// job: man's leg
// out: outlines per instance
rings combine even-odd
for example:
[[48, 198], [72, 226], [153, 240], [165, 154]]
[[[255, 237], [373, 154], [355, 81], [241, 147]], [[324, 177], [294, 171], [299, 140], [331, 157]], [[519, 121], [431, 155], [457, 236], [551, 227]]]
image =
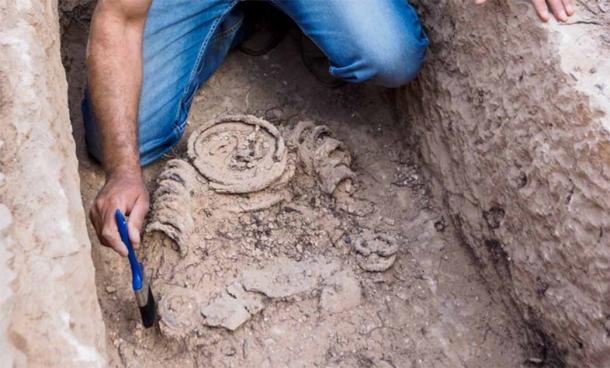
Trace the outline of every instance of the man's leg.
[[280, 8], [285, 11], [327, 56], [331, 62], [330, 73], [349, 82], [361, 82], [367, 80], [388, 87], [396, 87], [404, 84], [415, 77], [421, 65], [428, 42], [414, 8], [405, 0], [270, 0]]
[[[215, 0], [195, 1], [191, 0], [157, 1], [153, 0], [146, 23], [143, 45], [143, 83], [140, 97], [138, 114], [139, 130], [140, 161], [144, 165], [158, 159], [175, 145], [183, 133], [189, 109], [194, 95], [203, 82], [208, 79], [220, 64], [235, 41], [242, 22], [242, 16], [233, 8], [239, 0]], [[101, 155], [98, 134], [87, 91], [82, 106], [88, 149], [94, 157], [101, 161]]]

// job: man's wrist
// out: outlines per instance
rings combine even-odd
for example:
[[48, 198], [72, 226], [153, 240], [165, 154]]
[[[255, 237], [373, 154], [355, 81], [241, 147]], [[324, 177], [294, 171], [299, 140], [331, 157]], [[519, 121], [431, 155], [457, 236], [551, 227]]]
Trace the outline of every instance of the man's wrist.
[[130, 144], [126, 144], [123, 142], [117, 142], [114, 146], [124, 146], [120, 149], [108, 150], [103, 150], [108, 153], [104, 155], [104, 170], [107, 177], [126, 177], [141, 176], [141, 168], [139, 160], [139, 153], [135, 147]]
[[116, 165], [106, 168], [105, 172], [108, 179], [115, 178], [142, 178], [142, 171], [139, 163], [124, 163], [122, 164]]

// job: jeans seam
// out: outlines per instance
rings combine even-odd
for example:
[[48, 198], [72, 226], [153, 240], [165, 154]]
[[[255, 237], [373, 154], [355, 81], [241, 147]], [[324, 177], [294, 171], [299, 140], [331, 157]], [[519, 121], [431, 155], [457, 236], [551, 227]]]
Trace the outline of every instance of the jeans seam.
[[184, 129], [184, 125], [178, 124], [178, 117], [182, 111], [185, 97], [190, 89], [193, 82], [200, 67], [203, 56], [210, 42], [213, 38], [214, 33], [220, 23], [231, 9], [233, 9], [240, 0], [233, 0], [226, 8], [220, 16], [215, 19], [201, 46], [195, 63], [191, 72], [187, 83], [182, 93], [176, 114], [173, 120], [174, 127], [174, 131], [179, 134]]
[[241, 27], [243, 23], [243, 19], [240, 19], [237, 23], [230, 28], [214, 36], [210, 41], [212, 41], [213, 42], [223, 38], [231, 33], [232, 33], [240, 27]]

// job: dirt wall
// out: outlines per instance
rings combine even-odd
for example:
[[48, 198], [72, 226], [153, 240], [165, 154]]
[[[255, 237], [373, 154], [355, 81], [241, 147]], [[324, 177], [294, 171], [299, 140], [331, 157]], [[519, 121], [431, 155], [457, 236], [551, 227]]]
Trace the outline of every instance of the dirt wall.
[[514, 302], [527, 322], [547, 340], [550, 358], [571, 367], [610, 367], [610, 190], [610, 121], [607, 114], [610, 110], [610, 43], [608, 1], [579, 3], [578, 15], [566, 25], [541, 25], [526, 2], [491, 2], [483, 7], [475, 7], [467, 2], [442, 1], [428, 2], [422, 1], [420, 5], [432, 43], [427, 62], [418, 80], [400, 93], [399, 104], [436, 188], [463, 238], [480, 262], [491, 285], [502, 285], [496, 292], [510, 303]]
[[60, 58], [57, 1], [29, 2], [1, 1], [0, 6], [0, 358], [2, 367], [103, 367], [105, 351], [104, 328], [94, 283], [94, 274], [80, 193], [77, 163], [68, 112], [66, 77]]

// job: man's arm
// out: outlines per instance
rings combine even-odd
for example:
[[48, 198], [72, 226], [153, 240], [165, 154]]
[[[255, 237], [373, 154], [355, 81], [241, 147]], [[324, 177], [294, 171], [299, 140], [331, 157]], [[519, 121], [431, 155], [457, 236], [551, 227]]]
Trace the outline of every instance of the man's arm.
[[127, 255], [127, 250], [120, 239], [114, 218], [114, 212], [118, 208], [129, 216], [129, 227], [130, 237], [135, 246], [139, 246], [141, 227], [149, 206], [149, 197], [143, 181], [139, 160], [137, 113], [142, 80], [142, 45], [144, 26], [151, 0], [100, 0], [95, 10], [92, 21], [87, 61], [88, 77], [91, 99], [100, 137], [106, 181], [90, 210], [90, 217], [99, 238], [103, 245], [110, 247], [122, 255]]
[[[573, 15], [575, 12], [572, 4], [572, 0], [531, 0], [532, 3], [538, 15], [542, 21], [546, 22], [550, 19], [550, 15], [551, 11], [553, 15], [558, 21], [567, 22], [568, 17]], [[475, 0], [475, 4], [483, 4], [488, 0]]]

